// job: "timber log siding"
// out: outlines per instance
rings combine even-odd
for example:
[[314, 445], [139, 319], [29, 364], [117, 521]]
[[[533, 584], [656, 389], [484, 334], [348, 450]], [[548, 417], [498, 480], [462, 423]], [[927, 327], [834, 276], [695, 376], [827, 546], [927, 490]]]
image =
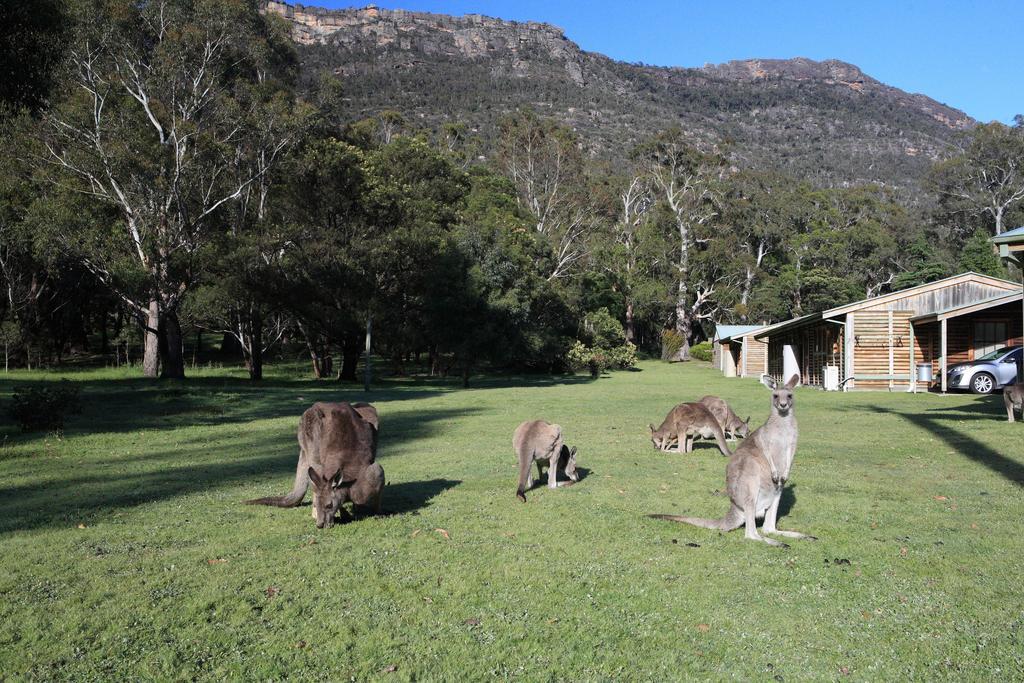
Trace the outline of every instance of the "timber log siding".
[[737, 375], [741, 377], [753, 377], [758, 378], [767, 371], [766, 361], [767, 361], [768, 344], [763, 341], [756, 340], [751, 334], [743, 338], [743, 344], [741, 352], [741, 360], [739, 369]]
[[[840, 380], [846, 388], [886, 389], [911, 387], [915, 362], [932, 362], [935, 379], [941, 379], [942, 364], [941, 329], [937, 317], [942, 317], [946, 325], [946, 366], [973, 360], [979, 345], [1009, 345], [1021, 343], [1021, 284], [972, 273], [965, 273], [958, 276], [838, 307], [767, 327], [758, 336], [768, 342], [768, 374], [783, 382], [783, 346], [792, 345], [800, 370], [803, 385], [822, 386], [825, 365], [838, 366]], [[977, 329], [989, 336], [983, 340], [975, 339]], [[1002, 303], [1015, 296], [1015, 303]]]

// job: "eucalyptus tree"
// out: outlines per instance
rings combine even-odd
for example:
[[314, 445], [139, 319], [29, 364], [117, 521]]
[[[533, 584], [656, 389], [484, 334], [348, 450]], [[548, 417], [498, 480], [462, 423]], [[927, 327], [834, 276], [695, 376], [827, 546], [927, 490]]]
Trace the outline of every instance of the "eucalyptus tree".
[[[41, 162], [49, 165], [53, 182], [116, 209], [117, 220], [93, 232], [75, 231], [57, 235], [55, 239], [135, 314], [146, 331], [144, 373], [152, 376], [184, 377], [179, 309], [188, 293], [200, 282], [204, 260], [224, 228], [226, 211], [271, 169], [294, 139], [286, 134], [264, 138], [258, 146], [250, 143], [253, 100], [247, 97], [250, 85], [272, 83], [275, 73], [287, 65], [290, 51], [286, 31], [274, 19], [262, 17], [253, 5], [222, 0], [158, 0], [142, 3], [119, 0], [103, 4], [82, 3], [68, 44], [63, 98], [44, 115]], [[238, 157], [257, 156], [261, 163], [237, 164]], [[281, 113], [269, 108], [262, 115], [276, 117]]]
[[[695, 254], [715, 238], [711, 228], [721, 212], [723, 189], [722, 182], [726, 172], [725, 162], [719, 155], [704, 152], [696, 148], [681, 129], [675, 128], [660, 133], [640, 148], [638, 153], [659, 199], [668, 210], [675, 234], [673, 266], [675, 271], [674, 326], [683, 341], [675, 360], [689, 360], [689, 349], [694, 333], [694, 321], [698, 318], [706, 318], [714, 305], [716, 290], [723, 281], [718, 275], [702, 279], [694, 277]], [[709, 269], [704, 273], [708, 275], [718, 269]]]
[[[1020, 209], [1024, 200], [1024, 127], [1019, 116], [1015, 125], [1011, 127], [998, 122], [978, 125], [963, 134], [960, 149], [949, 158], [937, 163], [932, 167], [930, 177], [931, 185], [936, 191], [947, 220], [963, 223], [965, 218], [982, 217], [987, 219], [988, 229], [998, 235], [1007, 229], [1006, 221]], [[960, 225], [953, 231], [962, 233], [964, 226]], [[958, 234], [961, 239], [967, 235]]]
[[501, 166], [516, 188], [520, 205], [532, 216], [535, 232], [549, 244], [550, 257], [537, 264], [549, 281], [563, 279], [573, 274], [589, 254], [588, 239], [594, 223], [593, 207], [589, 199], [584, 159], [577, 138], [571, 130], [528, 110], [521, 110], [501, 120], [498, 155]]

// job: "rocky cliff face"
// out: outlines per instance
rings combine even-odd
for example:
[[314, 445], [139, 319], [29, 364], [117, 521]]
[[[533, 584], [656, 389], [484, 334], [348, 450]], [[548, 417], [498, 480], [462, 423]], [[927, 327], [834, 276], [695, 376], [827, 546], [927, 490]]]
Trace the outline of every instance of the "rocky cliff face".
[[805, 58], [795, 58], [786, 60], [769, 59], [761, 60], [737, 60], [718, 65], [705, 65], [701, 70], [711, 75], [728, 80], [755, 82], [759, 80], [780, 79], [795, 81], [811, 81], [838, 87], [845, 87], [857, 93], [877, 93], [904, 107], [916, 110], [953, 129], [965, 129], [976, 122], [961, 111], [937, 102], [924, 95], [908, 93], [880, 82], [864, 73], [857, 66], [837, 60], [816, 61]]
[[510, 22], [475, 14], [457, 17], [445, 15], [377, 8], [373, 5], [358, 9], [330, 10], [271, 1], [266, 3], [266, 11], [284, 16], [294, 24], [293, 36], [300, 45], [330, 44], [352, 48], [370, 46], [377, 48], [417, 52], [430, 56], [460, 57], [470, 59], [511, 58], [518, 74], [527, 73], [525, 61], [530, 53], [542, 53], [563, 64], [569, 77], [576, 83], [582, 84], [582, 50], [566, 38], [562, 30], [549, 24], [533, 22]]
[[975, 123], [963, 113], [922, 95], [906, 93], [867, 76], [856, 66], [833, 60], [817, 62], [808, 59], [735, 61], [696, 69], [655, 67], [618, 62], [580, 49], [558, 28], [547, 24], [510, 22], [478, 15], [452, 16], [376, 8], [332, 10], [268, 1], [264, 10], [290, 20], [307, 77], [331, 71], [343, 80], [349, 116], [364, 116], [383, 109], [398, 109], [421, 125], [431, 126], [453, 120], [463, 121], [488, 136], [502, 114], [526, 105], [576, 128], [591, 154], [619, 159], [651, 132], [676, 124], [709, 141], [724, 142], [737, 164], [770, 166], [825, 184], [873, 181], [912, 189], [955, 132]]

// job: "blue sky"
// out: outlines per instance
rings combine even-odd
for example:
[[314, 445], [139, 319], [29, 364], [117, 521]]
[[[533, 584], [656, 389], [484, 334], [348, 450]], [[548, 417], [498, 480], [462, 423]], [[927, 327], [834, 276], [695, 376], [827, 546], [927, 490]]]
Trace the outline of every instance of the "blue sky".
[[[1024, 38], [1024, 0], [992, 0], [988, 1], [852, 0], [837, 2], [678, 0], [565, 2], [533, 0], [379, 0], [377, 6], [453, 14], [479, 13], [511, 20], [549, 22], [564, 29], [568, 37], [586, 50], [599, 52], [619, 60], [669, 66], [698, 66], [735, 59], [807, 57], [816, 60], [835, 58], [858, 65], [867, 75], [910, 92], [919, 92], [964, 111], [981, 121], [1000, 120], [1009, 123], [1015, 114], [1024, 113], [1024, 72], [1020, 47]], [[304, 4], [331, 7], [364, 6], [336, 0], [306, 0]]]

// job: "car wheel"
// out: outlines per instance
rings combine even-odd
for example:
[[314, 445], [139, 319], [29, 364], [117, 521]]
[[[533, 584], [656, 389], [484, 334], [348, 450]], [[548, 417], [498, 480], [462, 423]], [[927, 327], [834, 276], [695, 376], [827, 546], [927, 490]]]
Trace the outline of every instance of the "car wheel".
[[989, 394], [995, 389], [995, 381], [992, 375], [985, 373], [978, 373], [971, 379], [971, 389], [974, 393], [981, 394]]

